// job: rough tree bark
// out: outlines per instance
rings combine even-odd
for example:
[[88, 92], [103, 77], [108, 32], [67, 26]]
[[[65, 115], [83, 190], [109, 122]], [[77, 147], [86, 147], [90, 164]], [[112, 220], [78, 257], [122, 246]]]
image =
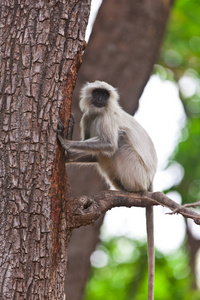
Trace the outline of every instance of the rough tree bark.
[[0, 96], [0, 240], [0, 299], [64, 299], [64, 276], [66, 265], [66, 248], [71, 232], [66, 223], [68, 207], [69, 192], [64, 163], [64, 151], [57, 145], [56, 132], [58, 114], [66, 126], [70, 111], [70, 102], [74, 85], [82, 54], [82, 48], [90, 7], [90, 0], [54, 0], [50, 1], [2, 0], [0, 6]]
[[[97, 79], [106, 81], [118, 88], [121, 98], [120, 103], [126, 111], [132, 114], [137, 110], [139, 98], [151, 74], [158, 55], [160, 46], [173, 0], [166, 1], [154, 0], [147, 1], [135, 0], [117, 1], [119, 0], [105, 0], [102, 4], [95, 22], [89, 43], [83, 57], [83, 63], [81, 67], [73, 97], [72, 110], [75, 114], [76, 124], [74, 134], [74, 139], [79, 139], [79, 123], [81, 115], [78, 105], [78, 97], [81, 85], [87, 81], [93, 81]], [[93, 226], [81, 227], [80, 229], [73, 231], [72, 238], [69, 245], [69, 262], [65, 288], [71, 287], [68, 300], [81, 300], [85, 284], [89, 275], [89, 258], [97, 243], [101, 222], [99, 221]], [[95, 171], [77, 168], [73, 166], [67, 168], [72, 192], [73, 196], [88, 195], [92, 195], [105, 189], [104, 184]]]

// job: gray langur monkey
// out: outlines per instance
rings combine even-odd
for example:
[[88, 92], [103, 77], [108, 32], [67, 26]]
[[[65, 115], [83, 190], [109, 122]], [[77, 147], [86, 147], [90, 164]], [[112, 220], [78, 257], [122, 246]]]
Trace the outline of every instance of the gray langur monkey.
[[[82, 141], [74, 141], [68, 140], [62, 137], [61, 131], [58, 130], [58, 137], [63, 147], [67, 150], [66, 159], [66, 163], [97, 163], [98, 169], [109, 185], [119, 190], [129, 192], [152, 191], [152, 185], [157, 165], [157, 158], [154, 146], [148, 134], [138, 122], [130, 115], [123, 110], [118, 103], [119, 96], [115, 88], [103, 81], [96, 81], [92, 83], [86, 83], [81, 90], [80, 104], [80, 108], [83, 113], [81, 121], [81, 131]], [[153, 300], [154, 296], [154, 244], [153, 221], [153, 207], [146, 207], [147, 231], [148, 257], [148, 300]]]

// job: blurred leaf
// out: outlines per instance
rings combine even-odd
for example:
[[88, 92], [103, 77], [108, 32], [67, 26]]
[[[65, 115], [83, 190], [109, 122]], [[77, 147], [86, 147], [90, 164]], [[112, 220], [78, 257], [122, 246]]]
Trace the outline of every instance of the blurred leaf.
[[[146, 245], [138, 241], [134, 241], [125, 237], [119, 237], [103, 243], [99, 247], [99, 249], [103, 250], [109, 257], [107, 266], [100, 268], [92, 268], [92, 274], [87, 286], [84, 300], [101, 300], [99, 299], [111, 300], [115, 299], [120, 300], [129, 300], [133, 299], [138, 300], [147, 300], [147, 260]], [[180, 249], [168, 256], [164, 256], [161, 252], [156, 251], [156, 265], [155, 288], [155, 300], [164, 300], [168, 299], [185, 300], [200, 299], [200, 292], [196, 291], [190, 291], [190, 271], [187, 251]], [[124, 253], [127, 251], [127, 246], [129, 255], [125, 262], [119, 262], [119, 252]]]
[[200, 65], [200, 30], [199, 32], [200, 24], [200, 20], [199, 16], [200, 10], [200, 2], [197, 0], [179, 0], [175, 2], [174, 7], [172, 12], [161, 51], [161, 55], [159, 63], [164, 66], [168, 68], [172, 69], [176, 77], [181, 77], [186, 69], [191, 68], [197, 70], [199, 73]]

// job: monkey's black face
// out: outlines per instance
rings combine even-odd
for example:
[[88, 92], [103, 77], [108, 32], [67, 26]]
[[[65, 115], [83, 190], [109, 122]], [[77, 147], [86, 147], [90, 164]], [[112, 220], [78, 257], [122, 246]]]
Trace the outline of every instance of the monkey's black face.
[[110, 93], [107, 90], [99, 88], [97, 88], [92, 91], [92, 101], [91, 101], [94, 106], [99, 108], [104, 107], [107, 105], [108, 99], [110, 97]]

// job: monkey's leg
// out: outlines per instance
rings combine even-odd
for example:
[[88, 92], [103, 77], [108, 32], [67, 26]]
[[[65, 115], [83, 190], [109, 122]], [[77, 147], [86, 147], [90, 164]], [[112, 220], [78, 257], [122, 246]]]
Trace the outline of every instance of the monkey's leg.
[[79, 164], [85, 164], [83, 163], [89, 164], [93, 164], [98, 162], [97, 157], [96, 155], [91, 155], [85, 152], [78, 152], [72, 151], [68, 151], [66, 152], [65, 163], [70, 164], [74, 164], [72, 163]]
[[154, 241], [154, 226], [153, 211], [153, 207], [151, 206], [146, 208], [146, 221], [147, 233], [147, 237], [148, 257], [148, 300], [153, 300], [154, 298], [154, 280], [155, 260]]

